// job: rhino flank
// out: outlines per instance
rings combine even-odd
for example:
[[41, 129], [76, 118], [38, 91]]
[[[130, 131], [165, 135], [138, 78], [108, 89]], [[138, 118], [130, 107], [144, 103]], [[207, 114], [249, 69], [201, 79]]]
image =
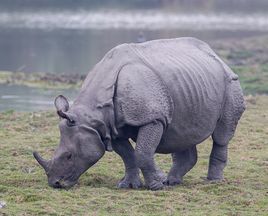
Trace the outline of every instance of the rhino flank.
[[[206, 43], [194, 38], [177, 38], [151, 41], [138, 44], [126, 44], [120, 45], [110, 50], [88, 75], [82, 86], [81, 90], [71, 107], [65, 97], [61, 95], [54, 100], [58, 115], [62, 118], [59, 124], [61, 138], [60, 143], [51, 160], [45, 160], [36, 151], [33, 156], [45, 170], [49, 185], [56, 188], [68, 188], [74, 185], [82, 173], [94, 164], [104, 155], [105, 151], [114, 151], [119, 154], [125, 164], [125, 176], [118, 184], [118, 188], [138, 188], [143, 185], [139, 175], [141, 169], [147, 187], [152, 190], [162, 189], [164, 185], [173, 185], [181, 183], [184, 175], [196, 164], [197, 158], [196, 145], [212, 135], [213, 145], [210, 156], [207, 180], [221, 180], [223, 176], [223, 170], [227, 161], [227, 150], [228, 144], [234, 134], [238, 122], [245, 108], [243, 96], [238, 77], [214, 52]], [[155, 165], [154, 158], [155, 153], [171, 154], [173, 162], [172, 166], [167, 176]], [[129, 142], [129, 137], [136, 142], [135, 150]]]

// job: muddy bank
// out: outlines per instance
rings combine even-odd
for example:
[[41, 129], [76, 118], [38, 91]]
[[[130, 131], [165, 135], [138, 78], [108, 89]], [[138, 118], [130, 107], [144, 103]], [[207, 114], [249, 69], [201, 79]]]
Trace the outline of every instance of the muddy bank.
[[24, 85], [32, 87], [51, 88], [78, 88], [81, 84], [84, 79], [85, 79], [86, 75], [76, 74], [61, 74], [41, 73], [37, 73], [15, 72], [9, 72], [4, 71], [0, 72], [0, 83], [18, 85]]

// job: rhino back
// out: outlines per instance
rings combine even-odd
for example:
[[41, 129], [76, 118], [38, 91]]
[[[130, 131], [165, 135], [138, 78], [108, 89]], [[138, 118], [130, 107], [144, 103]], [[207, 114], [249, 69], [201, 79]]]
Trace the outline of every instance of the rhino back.
[[165, 146], [168, 150], [178, 145], [184, 148], [200, 142], [211, 134], [215, 127], [217, 121], [221, 114], [221, 109], [223, 105], [225, 89], [229, 79], [236, 78], [235, 74], [229, 69], [206, 44], [198, 40], [190, 38], [179, 38], [181, 39], [159, 40], [138, 44], [126, 44], [118, 46], [107, 53], [104, 57], [93, 69], [88, 75], [76, 100], [75, 100], [72, 108], [75, 110], [77, 106], [83, 105], [87, 109], [87, 113], [90, 119], [103, 118], [107, 128], [112, 128], [115, 136], [117, 129], [126, 125], [141, 126], [147, 123], [158, 120], [162, 121], [165, 127], [165, 131], [160, 146]]
[[[173, 147], [177, 148], [178, 144], [183, 149], [199, 143], [211, 135], [221, 114], [221, 110], [224, 102], [225, 90], [228, 83], [228, 77], [235, 75], [230, 71], [226, 71], [223, 64], [216, 54], [204, 43], [198, 40], [190, 38], [184, 38], [180, 39], [155, 41], [137, 45], [135, 44], [129, 45], [139, 59], [139, 63], [123, 68], [119, 75], [118, 82], [118, 93], [120, 109], [121, 122], [129, 123], [138, 126], [157, 119], [166, 119], [167, 126], [159, 147], [159, 151], [168, 153]], [[131, 121], [135, 116], [136, 122]]]

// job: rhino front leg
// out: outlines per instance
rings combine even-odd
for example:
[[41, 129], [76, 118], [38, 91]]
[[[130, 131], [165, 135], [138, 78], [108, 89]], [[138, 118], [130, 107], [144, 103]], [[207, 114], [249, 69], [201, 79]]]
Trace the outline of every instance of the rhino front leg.
[[151, 123], [140, 128], [138, 134], [137, 143], [135, 151], [135, 153], [137, 160], [138, 167], [140, 168], [143, 174], [145, 181], [146, 186], [150, 189], [153, 190], [158, 190], [163, 188], [165, 184], [163, 184], [166, 180], [166, 178], [162, 171], [158, 170], [160, 169], [156, 167], [154, 160], [154, 154], [163, 134], [163, 127], [162, 123], [158, 122], [154, 122], [156, 123]]
[[185, 174], [193, 168], [197, 161], [197, 151], [196, 146], [193, 146], [193, 147], [181, 152], [176, 152], [172, 154], [173, 165], [168, 175], [167, 181], [166, 184], [171, 186], [174, 185], [182, 183], [182, 179]]
[[120, 181], [117, 186], [119, 187], [117, 188], [132, 188], [136, 189], [142, 187], [142, 183], [139, 174], [139, 169], [137, 166], [136, 160], [133, 147], [132, 146], [129, 142], [130, 141], [123, 139], [125, 140], [116, 140], [113, 144], [113, 148], [116, 153], [121, 157], [124, 163], [125, 167], [125, 175]]

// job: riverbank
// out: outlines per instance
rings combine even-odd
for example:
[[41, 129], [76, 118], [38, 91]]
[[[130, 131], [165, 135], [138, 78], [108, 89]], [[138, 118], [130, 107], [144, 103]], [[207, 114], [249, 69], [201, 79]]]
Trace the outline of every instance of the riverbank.
[[38, 88], [44, 88], [53, 89], [57, 88], [61, 89], [74, 88], [79, 88], [81, 85], [86, 76], [87, 75], [73, 74], [62, 74], [56, 75], [58, 74], [42, 73], [36, 73], [16, 72], [4, 71], [0, 71], [0, 84], [21, 85]]
[[[47, 178], [43, 170], [32, 157], [32, 150], [38, 150], [46, 158], [50, 158], [59, 141], [59, 132], [57, 126], [59, 119], [55, 112], [50, 111], [21, 113], [10, 111], [0, 113], [0, 144], [1, 148], [0, 155], [1, 160], [0, 167], [0, 202], [6, 205], [0, 210], [0, 214], [7, 215], [132, 215], [253, 215], [265, 216], [268, 211], [267, 180], [268, 160], [268, 130], [267, 126], [268, 118], [268, 96], [247, 97], [247, 108], [239, 124], [236, 134], [229, 147], [229, 161], [225, 171], [225, 181], [218, 183], [209, 183], [199, 178], [206, 176], [211, 145], [211, 138], [198, 146], [198, 163], [185, 177], [182, 185], [154, 192], [145, 189], [135, 190], [120, 190], [116, 188], [116, 183], [124, 176], [124, 167], [120, 158], [114, 153], [107, 153], [96, 165], [80, 177], [79, 184], [69, 190], [58, 190], [50, 188], [47, 183]], [[171, 165], [170, 155], [156, 155], [157, 164], [167, 173]]]
[[[260, 37], [254, 37], [241, 40], [231, 39], [213, 42], [211, 46], [219, 55], [239, 76], [240, 81], [245, 94], [268, 94], [268, 36], [264, 36]], [[23, 85], [31, 87], [59, 89], [74, 88], [79, 88], [86, 76], [86, 74], [57, 74], [37, 73], [15, 72], [0, 71], [0, 83], [15, 85]]]
[[255, 37], [239, 40], [235, 39], [231, 39], [223, 41], [218, 41], [211, 45], [215, 50], [233, 70], [237, 74], [239, 75], [239, 79], [244, 92], [244, 94], [268, 94], [268, 36], [263, 36], [261, 37]]

